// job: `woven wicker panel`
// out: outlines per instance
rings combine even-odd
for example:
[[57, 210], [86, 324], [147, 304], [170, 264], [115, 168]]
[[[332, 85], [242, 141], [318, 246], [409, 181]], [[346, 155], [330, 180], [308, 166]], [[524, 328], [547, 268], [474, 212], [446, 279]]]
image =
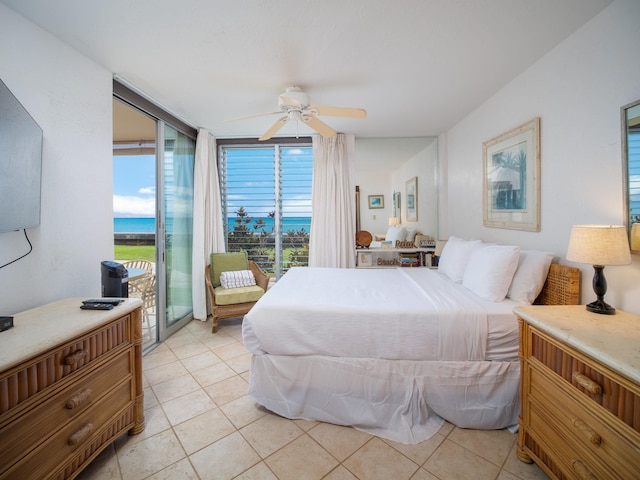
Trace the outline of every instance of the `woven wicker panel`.
[[540, 294], [533, 304], [538, 305], [578, 305], [580, 302], [580, 269], [572, 267], [555, 264], [551, 264], [549, 272], [543, 288]]

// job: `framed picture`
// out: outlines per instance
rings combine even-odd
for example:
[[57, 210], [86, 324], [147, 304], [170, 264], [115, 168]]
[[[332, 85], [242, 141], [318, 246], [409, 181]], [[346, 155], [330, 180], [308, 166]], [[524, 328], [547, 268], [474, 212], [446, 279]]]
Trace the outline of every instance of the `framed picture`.
[[540, 117], [536, 118], [483, 144], [483, 224], [488, 227], [533, 231], [540, 231]]
[[410, 222], [414, 222], [418, 221], [418, 192], [417, 177], [414, 177], [406, 182], [406, 192], [405, 196], [406, 204], [406, 220]]
[[401, 219], [401, 196], [400, 192], [394, 192], [393, 195], [393, 214], [392, 216], [396, 218]]
[[368, 198], [369, 208], [372, 209], [380, 209], [384, 208], [384, 196], [382, 195], [369, 195]]

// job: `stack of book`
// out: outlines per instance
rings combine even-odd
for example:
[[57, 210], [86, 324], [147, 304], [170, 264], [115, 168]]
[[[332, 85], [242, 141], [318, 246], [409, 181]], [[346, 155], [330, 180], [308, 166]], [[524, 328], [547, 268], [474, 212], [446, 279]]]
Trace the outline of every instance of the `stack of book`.
[[401, 266], [412, 267], [416, 266], [420, 266], [420, 257], [419, 253], [403, 253], [401, 256]]

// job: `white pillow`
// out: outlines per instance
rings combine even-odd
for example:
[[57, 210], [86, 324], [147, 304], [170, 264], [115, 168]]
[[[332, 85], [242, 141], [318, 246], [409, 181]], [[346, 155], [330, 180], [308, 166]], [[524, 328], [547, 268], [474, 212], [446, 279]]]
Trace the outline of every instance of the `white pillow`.
[[406, 230], [406, 234], [404, 240], [413, 243], [415, 239], [416, 233], [417, 235], [417, 229], [415, 228], [407, 228]]
[[451, 236], [445, 245], [441, 253], [438, 265], [438, 270], [456, 283], [462, 283], [464, 273], [470, 256], [473, 249], [481, 245], [481, 240], [466, 240], [453, 236]]
[[256, 285], [255, 276], [251, 270], [241, 270], [237, 271], [233, 271], [221, 272], [220, 277], [221, 286], [226, 289], [227, 288], [234, 288], [252, 286]]
[[494, 245], [484, 245], [473, 250], [464, 273], [462, 285], [484, 299], [495, 302], [504, 300], [518, 265], [520, 249], [518, 246]]
[[385, 237], [385, 241], [392, 241], [392, 246], [396, 247], [395, 246], [396, 241], [404, 241], [406, 234], [406, 228], [402, 226], [391, 226], [388, 230]]
[[519, 263], [507, 295], [511, 299], [520, 303], [532, 304], [535, 300], [544, 286], [554, 255], [554, 253], [535, 250], [521, 250], [520, 253]]

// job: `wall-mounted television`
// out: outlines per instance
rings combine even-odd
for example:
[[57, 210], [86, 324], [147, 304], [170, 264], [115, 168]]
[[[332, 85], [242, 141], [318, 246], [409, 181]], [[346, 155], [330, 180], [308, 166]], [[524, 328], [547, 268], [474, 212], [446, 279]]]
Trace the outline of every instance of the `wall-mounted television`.
[[42, 153], [43, 131], [5, 84], [0, 79], [0, 234], [32, 227], [40, 225]]

